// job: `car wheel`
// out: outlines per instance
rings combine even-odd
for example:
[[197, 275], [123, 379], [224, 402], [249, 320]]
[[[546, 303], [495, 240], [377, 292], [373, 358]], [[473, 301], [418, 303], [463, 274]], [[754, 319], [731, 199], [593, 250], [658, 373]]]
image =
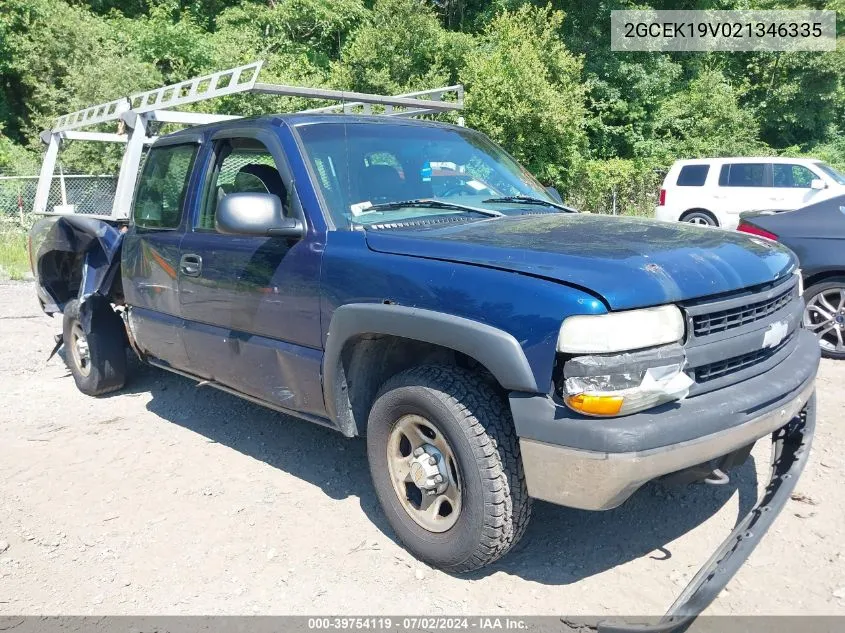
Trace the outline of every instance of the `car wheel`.
[[845, 359], [845, 278], [837, 278], [809, 286], [804, 292], [805, 308], [803, 319], [804, 327], [817, 336], [821, 350], [823, 356], [835, 359]]
[[715, 217], [711, 213], [704, 211], [697, 211], [693, 212], [687, 213], [682, 216], [680, 221], [703, 226], [719, 226], [718, 222]]
[[389, 523], [400, 540], [419, 559], [450, 572], [466, 572], [480, 568], [500, 558], [522, 537], [529, 521], [531, 508], [522, 467], [518, 441], [507, 401], [480, 376], [469, 371], [449, 366], [428, 365], [410, 369], [395, 376], [382, 387], [370, 412], [367, 431], [368, 460], [376, 492]]
[[63, 340], [65, 348], [65, 359], [79, 391], [95, 397], [124, 387], [126, 376], [126, 353], [124, 327], [121, 319], [108, 302], [91, 299], [94, 303], [91, 307], [91, 331], [86, 333], [79, 314], [79, 303], [76, 299], [66, 304], [63, 316]]

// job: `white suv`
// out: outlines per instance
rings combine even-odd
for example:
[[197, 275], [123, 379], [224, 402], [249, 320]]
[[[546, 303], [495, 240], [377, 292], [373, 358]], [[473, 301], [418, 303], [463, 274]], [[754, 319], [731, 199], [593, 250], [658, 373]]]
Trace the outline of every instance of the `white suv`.
[[668, 172], [661, 189], [655, 215], [657, 219], [731, 228], [736, 228], [741, 212], [755, 210], [790, 210], [845, 193], [845, 175], [819, 160], [770, 157], [754, 158], [720, 158], [676, 161]]

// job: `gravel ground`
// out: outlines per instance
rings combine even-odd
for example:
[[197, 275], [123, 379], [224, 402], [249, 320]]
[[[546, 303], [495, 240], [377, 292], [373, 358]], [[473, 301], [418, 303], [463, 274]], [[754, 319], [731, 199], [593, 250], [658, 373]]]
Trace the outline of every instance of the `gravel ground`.
[[[769, 447], [761, 443], [728, 486], [670, 489], [649, 485], [616, 510], [595, 514], [538, 503], [528, 533], [517, 549], [496, 564], [469, 577], [450, 576], [419, 563], [397, 544], [379, 509], [368, 476], [364, 443], [275, 413], [191, 381], [134, 363], [131, 381], [121, 394], [95, 399], [79, 394], [60, 356], [45, 362], [61, 323], [41, 315], [31, 283], [0, 283], [0, 614], [505, 614], [660, 615], [754, 501], [768, 478]], [[820, 415], [811, 459], [793, 498], [757, 550], [706, 613], [716, 614], [845, 614], [845, 431], [840, 415], [845, 405], [845, 362], [823, 361], [819, 382]]]

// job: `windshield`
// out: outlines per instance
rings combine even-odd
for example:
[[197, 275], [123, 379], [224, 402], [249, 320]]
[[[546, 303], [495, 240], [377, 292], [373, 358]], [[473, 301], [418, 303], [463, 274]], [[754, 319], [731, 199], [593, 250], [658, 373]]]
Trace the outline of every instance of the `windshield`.
[[[552, 200], [539, 182], [502, 150], [480, 133], [465, 129], [385, 123], [332, 122], [297, 126], [313, 174], [338, 228], [347, 228], [353, 225], [401, 221], [456, 214], [481, 219], [505, 213], [556, 212]], [[518, 204], [492, 200], [510, 196], [538, 198], [538, 203]], [[408, 201], [409, 206], [393, 204]]]
[[824, 163], [816, 163], [816, 166], [836, 182], [841, 185], [845, 185], [845, 176], [840, 172], [831, 166]]

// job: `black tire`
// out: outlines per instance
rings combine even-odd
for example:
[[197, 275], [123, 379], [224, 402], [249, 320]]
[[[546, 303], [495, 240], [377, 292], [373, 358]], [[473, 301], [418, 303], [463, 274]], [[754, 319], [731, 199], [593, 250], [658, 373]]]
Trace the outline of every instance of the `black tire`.
[[[376, 492], [387, 519], [402, 543], [419, 559], [450, 572], [468, 572], [482, 567], [500, 558], [523, 536], [531, 515], [532, 501], [527, 493], [518, 440], [507, 401], [478, 374], [451, 366], [427, 365], [410, 369], [395, 376], [384, 384], [377, 395], [369, 416], [367, 432], [367, 444], [370, 469]], [[387, 448], [390, 435], [400, 418], [407, 415], [419, 415], [434, 423], [442, 433], [453, 451], [461, 481], [461, 507], [456, 523], [445, 532], [434, 532], [426, 529], [411, 517], [393, 486], [388, 466]]]
[[75, 299], [66, 305], [63, 316], [63, 340], [65, 348], [65, 360], [79, 390], [87, 395], [96, 396], [115, 391], [123, 387], [126, 379], [126, 351], [124, 326], [121, 318], [112, 308], [108, 302], [93, 298], [94, 303], [91, 307], [91, 332], [84, 337], [88, 351], [86, 363], [83, 354], [74, 351], [79, 330], [84, 332], [79, 315], [79, 303]]
[[718, 221], [712, 213], [702, 210], [694, 211], [684, 213], [679, 221], [704, 226], [713, 226], [718, 227], [719, 225]]
[[820, 295], [825, 296], [828, 304], [835, 308], [839, 311], [832, 314], [837, 322], [824, 335], [819, 337], [819, 342], [822, 356], [838, 360], [845, 360], [845, 346], [840, 342], [845, 340], [845, 305], [839, 309], [839, 304], [845, 296], [845, 277], [837, 277], [814, 284], [805, 289], [803, 296], [806, 305], [803, 319], [805, 328], [819, 336], [820, 331], [825, 329], [823, 318], [820, 313], [811, 307]]

